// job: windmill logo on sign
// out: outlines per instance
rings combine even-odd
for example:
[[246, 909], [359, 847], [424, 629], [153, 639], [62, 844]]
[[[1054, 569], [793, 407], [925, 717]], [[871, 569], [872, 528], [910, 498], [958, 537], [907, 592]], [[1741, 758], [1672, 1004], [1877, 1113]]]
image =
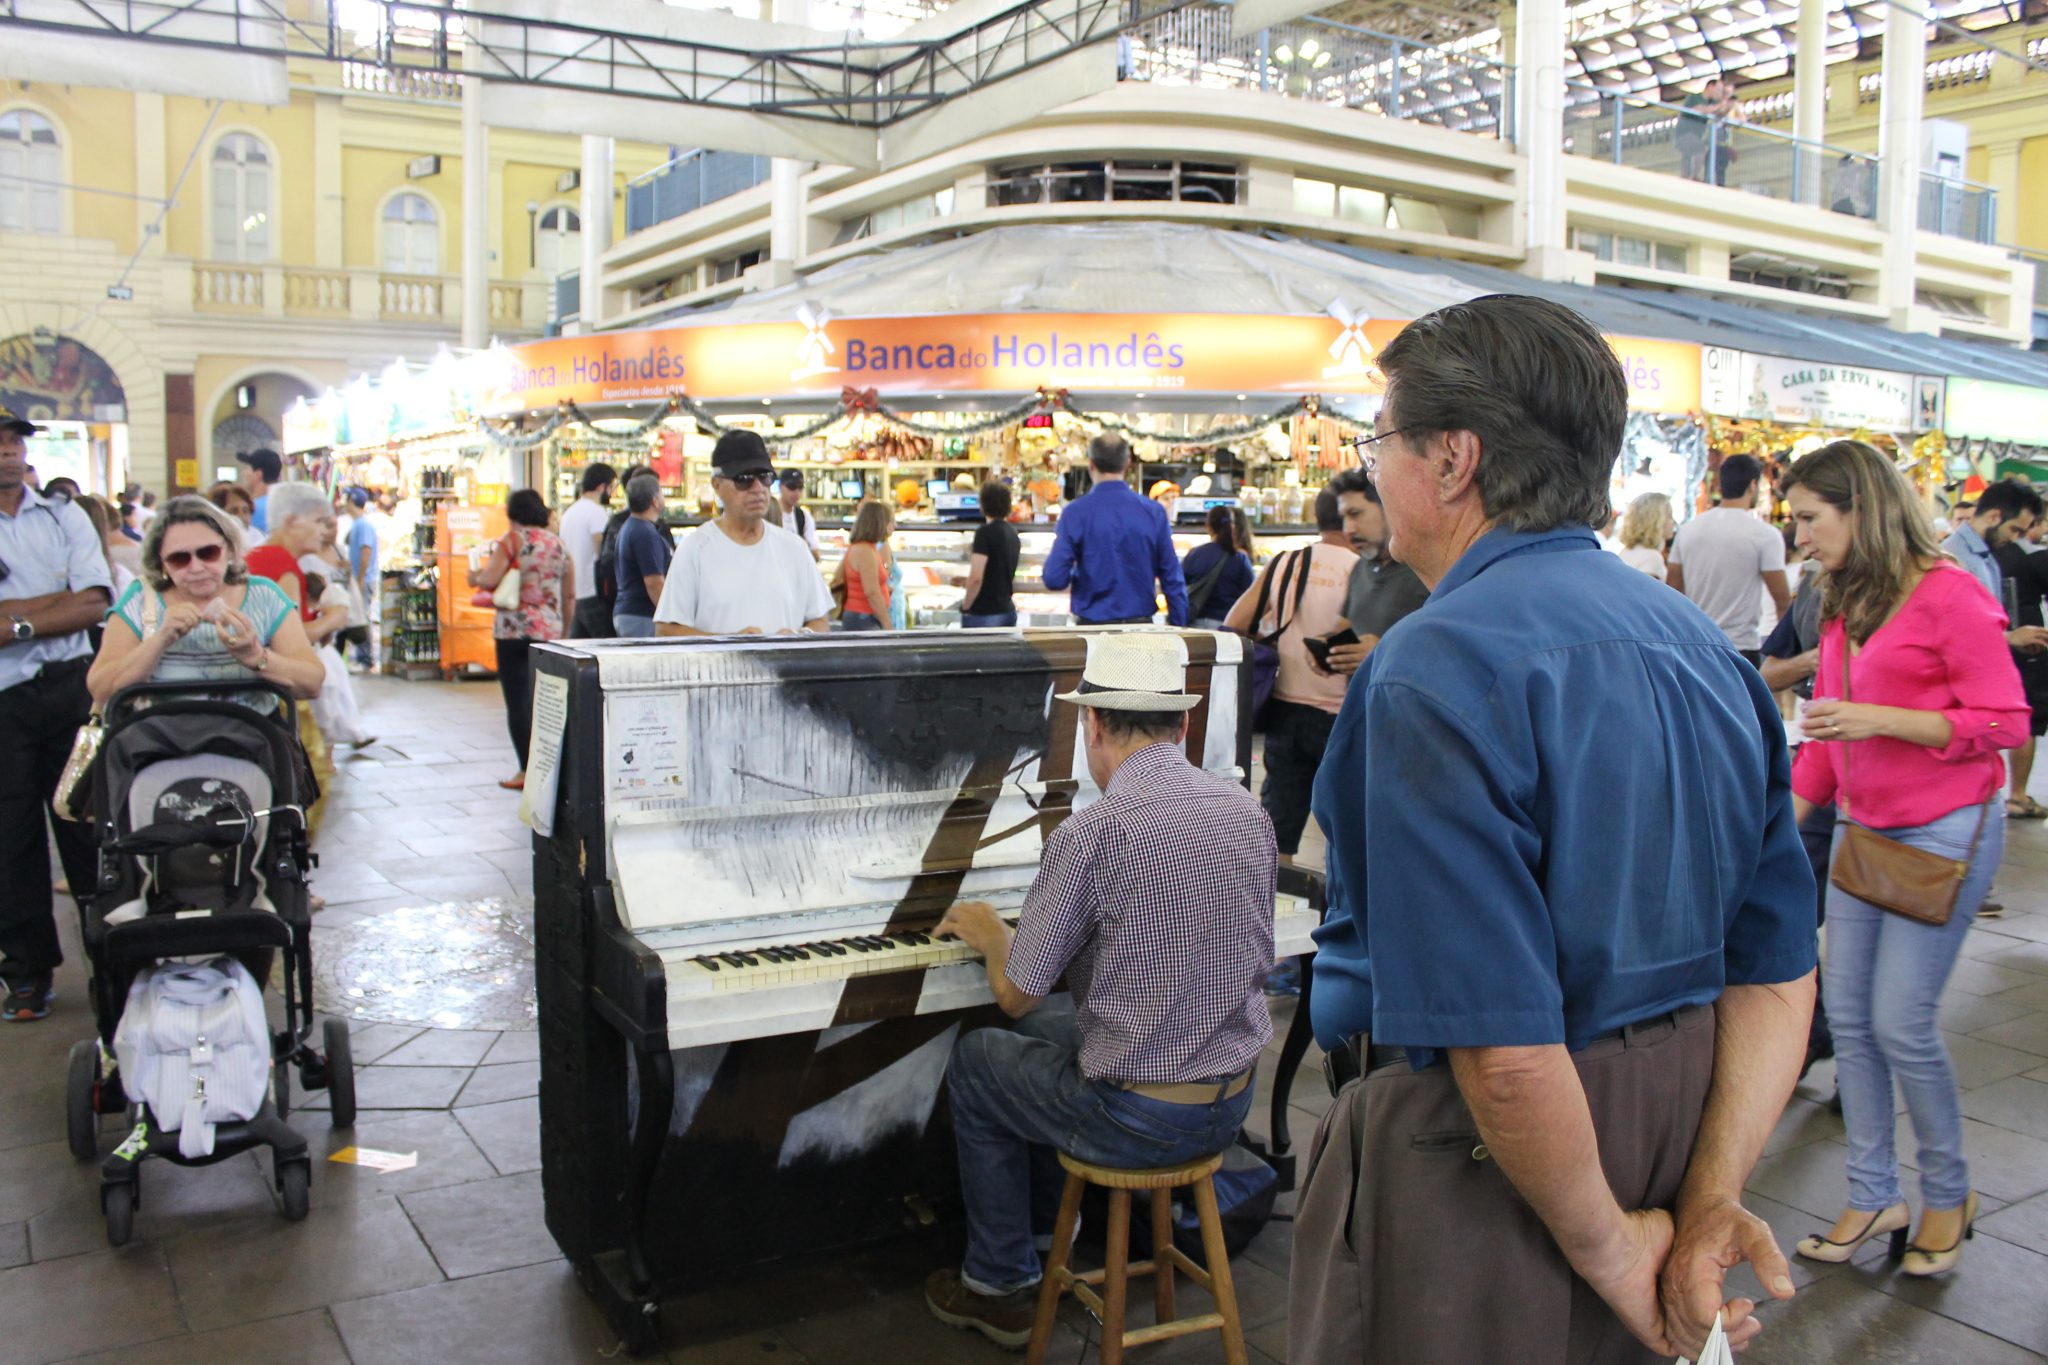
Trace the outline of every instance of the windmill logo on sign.
[[829, 310], [821, 308], [815, 310], [807, 303], [799, 305], [796, 311], [797, 320], [806, 327], [806, 334], [798, 347], [798, 366], [791, 374], [791, 380], [800, 380], [838, 372], [838, 367], [830, 361], [835, 349], [826, 329], [831, 320]]
[[1365, 332], [1367, 316], [1354, 313], [1342, 299], [1331, 302], [1325, 311], [1338, 322], [1342, 330], [1329, 346], [1328, 351], [1335, 363], [1323, 369], [1324, 378], [1341, 378], [1369, 374], [1372, 369], [1373, 347]]

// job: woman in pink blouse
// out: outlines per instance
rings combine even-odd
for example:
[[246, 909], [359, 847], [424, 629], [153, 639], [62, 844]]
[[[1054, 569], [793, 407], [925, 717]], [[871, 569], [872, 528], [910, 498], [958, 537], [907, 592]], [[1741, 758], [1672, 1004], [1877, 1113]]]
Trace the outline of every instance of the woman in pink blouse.
[[[1869, 1238], [1886, 1234], [1907, 1275], [1937, 1275], [1955, 1266], [1978, 1205], [1964, 1157], [1958, 1090], [1936, 1017], [1945, 982], [2003, 853], [2003, 823], [1995, 798], [2005, 778], [2000, 751], [2025, 741], [2030, 713], [2005, 635], [2005, 612], [1977, 580], [1941, 553], [1928, 514], [1904, 478], [1880, 452], [1860, 442], [1838, 441], [1797, 461], [1785, 486], [1800, 544], [1823, 570], [1819, 669], [1792, 778], [1798, 814], [1833, 803], [1842, 817], [1900, 842], [1969, 864], [1951, 921], [1939, 928], [1898, 916], [1829, 886], [1823, 991], [1833, 1032], [1849, 1155], [1850, 1204], [1831, 1230], [1798, 1243], [1803, 1258], [1844, 1262]], [[1904, 1243], [1910, 1217], [1900, 1183], [1894, 1141], [1894, 1082], [1903, 1094], [1917, 1139], [1923, 1209], [1910, 1249]]]

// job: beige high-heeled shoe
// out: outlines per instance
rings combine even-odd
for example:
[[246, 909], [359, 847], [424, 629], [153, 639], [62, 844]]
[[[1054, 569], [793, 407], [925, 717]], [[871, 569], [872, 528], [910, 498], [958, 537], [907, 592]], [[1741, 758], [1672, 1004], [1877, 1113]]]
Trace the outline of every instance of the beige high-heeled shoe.
[[1906, 1253], [1910, 1212], [1903, 1202], [1870, 1215], [1855, 1236], [1845, 1240], [1837, 1240], [1825, 1234], [1814, 1234], [1800, 1240], [1794, 1248], [1801, 1258], [1827, 1263], [1841, 1263], [1849, 1261], [1858, 1249], [1872, 1237], [1889, 1234], [1888, 1260], [1897, 1263]]
[[1961, 1232], [1949, 1246], [1939, 1249], [1924, 1248], [1915, 1243], [1905, 1253], [1902, 1273], [1916, 1277], [1927, 1277], [1941, 1274], [1951, 1270], [1959, 1262], [1964, 1242], [1974, 1238], [1974, 1223], [1979, 1207], [1978, 1195], [1972, 1190], [1963, 1207], [1963, 1227]]

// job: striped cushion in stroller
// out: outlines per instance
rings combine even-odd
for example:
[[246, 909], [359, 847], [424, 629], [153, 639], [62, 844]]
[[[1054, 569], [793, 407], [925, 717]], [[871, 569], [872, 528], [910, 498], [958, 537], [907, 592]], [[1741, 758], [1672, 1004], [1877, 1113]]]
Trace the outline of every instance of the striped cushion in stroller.
[[151, 914], [183, 914], [275, 909], [266, 894], [258, 863], [268, 835], [273, 792], [269, 775], [254, 761], [222, 754], [205, 753], [158, 760], [134, 774], [127, 793], [125, 831], [115, 845], [120, 852], [136, 859], [142, 872], [140, 895], [109, 912], [106, 922], [113, 925]]

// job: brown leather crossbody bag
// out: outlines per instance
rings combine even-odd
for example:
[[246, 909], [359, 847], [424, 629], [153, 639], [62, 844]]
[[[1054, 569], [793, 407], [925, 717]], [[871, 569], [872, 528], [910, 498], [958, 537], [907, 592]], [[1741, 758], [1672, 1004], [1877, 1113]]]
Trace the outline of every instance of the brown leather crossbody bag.
[[[1989, 803], [1980, 809], [1980, 820], [1967, 858], [1959, 861], [1891, 839], [1855, 823], [1846, 802], [1842, 799], [1843, 830], [1831, 868], [1830, 883], [1846, 893], [1895, 914], [1932, 926], [1945, 926], [1952, 918], [1961, 888], [1980, 845]], [[1844, 701], [1850, 700], [1849, 643], [1845, 635], [1843, 646]], [[1846, 796], [1853, 741], [1843, 751], [1842, 793]]]

